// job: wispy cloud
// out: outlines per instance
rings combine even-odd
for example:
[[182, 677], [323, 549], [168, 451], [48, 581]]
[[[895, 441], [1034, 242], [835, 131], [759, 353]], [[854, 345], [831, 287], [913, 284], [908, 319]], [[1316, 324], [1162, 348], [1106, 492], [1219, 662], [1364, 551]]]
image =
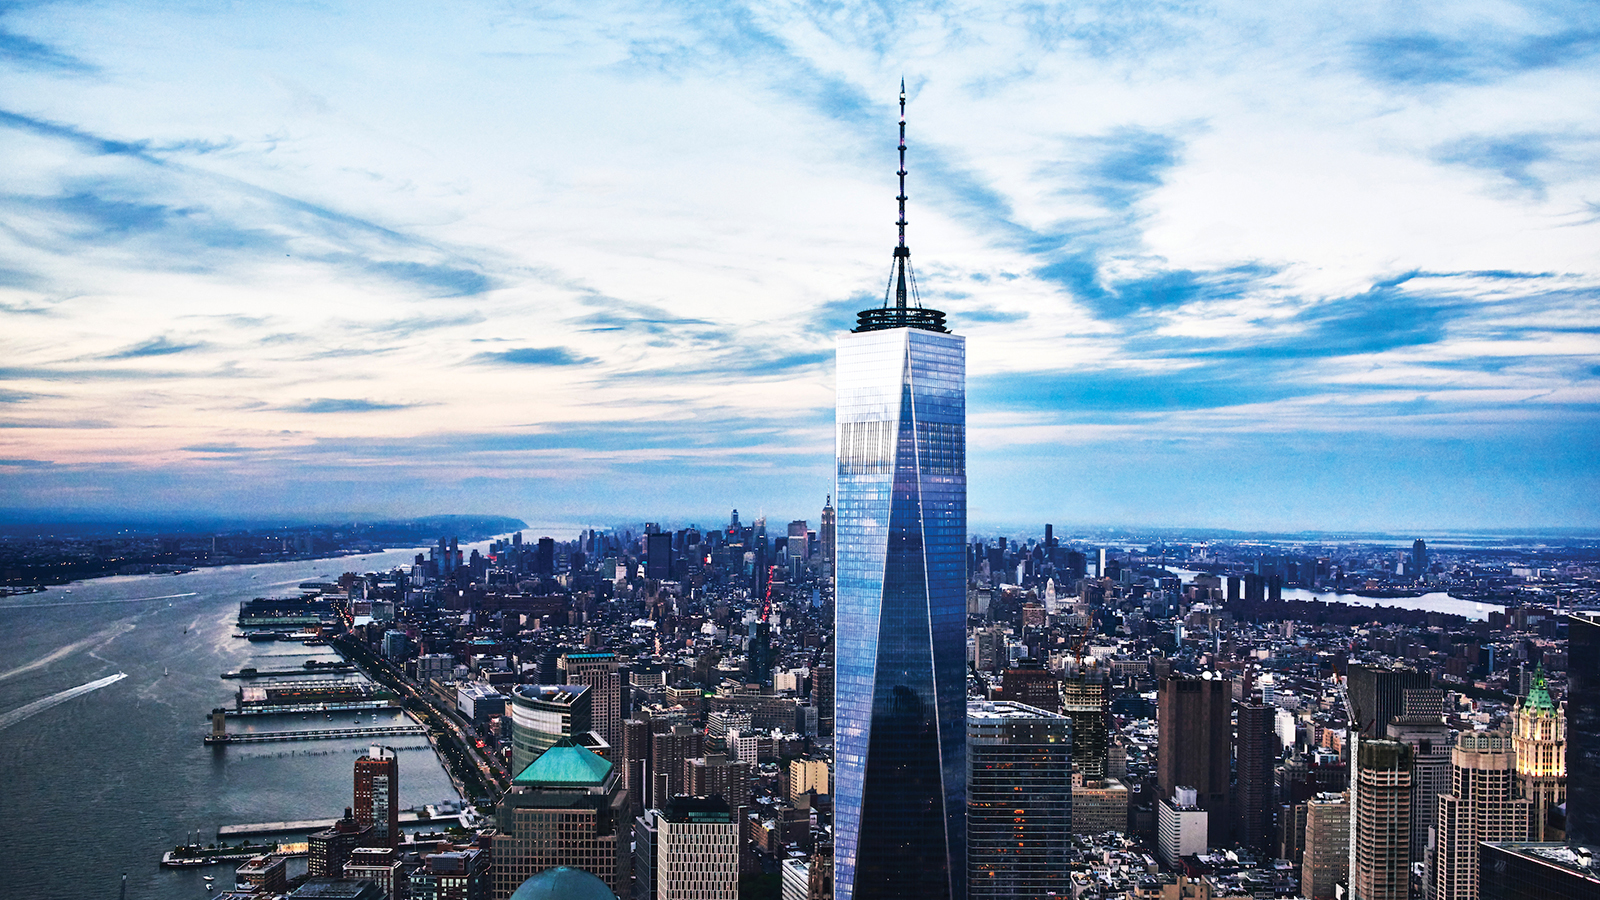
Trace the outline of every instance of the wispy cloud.
[[285, 406], [285, 410], [292, 412], [319, 414], [338, 413], [353, 413], [385, 411], [409, 408], [413, 404], [381, 402], [365, 399], [333, 398], [319, 398]]
[[205, 342], [197, 341], [186, 342], [173, 340], [166, 336], [162, 335], [123, 348], [97, 358], [107, 360], [120, 360], [172, 355], [206, 347]]

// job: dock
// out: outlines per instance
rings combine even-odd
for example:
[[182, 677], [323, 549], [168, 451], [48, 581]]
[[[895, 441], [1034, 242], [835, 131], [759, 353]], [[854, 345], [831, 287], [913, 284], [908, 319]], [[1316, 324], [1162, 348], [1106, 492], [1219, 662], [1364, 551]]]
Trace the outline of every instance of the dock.
[[226, 709], [226, 716], [231, 717], [321, 713], [394, 708], [399, 704], [389, 700], [361, 700], [356, 701], [249, 706], [242, 709]]
[[355, 671], [353, 664], [342, 662], [318, 662], [314, 665], [308, 664], [299, 669], [263, 670], [248, 668], [233, 672], [222, 673], [221, 679], [247, 679], [277, 677], [300, 677], [317, 674], [343, 674]]
[[262, 743], [285, 741], [300, 741], [426, 734], [424, 726], [413, 724], [389, 726], [365, 726], [298, 731], [207, 734], [203, 742], [208, 745]]
[[[218, 840], [258, 836], [316, 832], [333, 827], [338, 819], [329, 819], [277, 822], [222, 826], [218, 828]], [[418, 812], [407, 810], [397, 814], [400, 826], [438, 823], [446, 825], [459, 824], [461, 817], [460, 813], [438, 814], [425, 819]]]

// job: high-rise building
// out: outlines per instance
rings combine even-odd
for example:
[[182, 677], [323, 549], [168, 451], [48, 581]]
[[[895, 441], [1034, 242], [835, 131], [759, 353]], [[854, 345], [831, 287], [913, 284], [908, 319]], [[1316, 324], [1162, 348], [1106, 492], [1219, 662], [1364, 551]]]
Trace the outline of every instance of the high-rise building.
[[1199, 677], [1173, 674], [1161, 682], [1158, 697], [1158, 744], [1157, 771], [1160, 796], [1171, 797], [1180, 786], [1196, 790], [1198, 806], [1208, 812], [1209, 846], [1228, 846], [1231, 821], [1230, 791], [1232, 728], [1232, 702], [1231, 681], [1209, 672]]
[[838, 341], [837, 476], [838, 515], [837, 626], [838, 693], [835, 714], [834, 887], [840, 900], [879, 897], [959, 898], [966, 890], [965, 646], [966, 642], [966, 343], [944, 327], [944, 313], [920, 305], [905, 243], [904, 92], [901, 96], [901, 233], [884, 305], [859, 313], [856, 328]]
[[1480, 848], [1480, 900], [1593, 900], [1600, 895], [1600, 866], [1592, 849], [1580, 846], [1572, 847], [1559, 843], [1506, 843], [1484, 843]]
[[1428, 553], [1426, 544], [1423, 539], [1419, 538], [1414, 541], [1411, 553], [1410, 566], [1412, 575], [1417, 578], [1423, 578], [1428, 572]]
[[739, 893], [739, 824], [734, 818], [727, 803], [720, 797], [675, 797], [667, 803], [656, 822], [654, 879], [656, 900], [737, 900]]
[[1530, 802], [1531, 823], [1529, 841], [1540, 842], [1547, 841], [1547, 820], [1552, 809], [1566, 802], [1565, 718], [1550, 696], [1541, 666], [1534, 673], [1532, 683], [1525, 697], [1519, 701], [1511, 717], [1518, 796]]
[[367, 755], [358, 758], [354, 765], [354, 817], [358, 827], [371, 826], [370, 842], [373, 846], [394, 847], [400, 842], [401, 837], [398, 824], [399, 802], [397, 757], [392, 749], [372, 746]]
[[1354, 806], [1352, 824], [1350, 888], [1352, 900], [1408, 900], [1410, 881], [1411, 805], [1412, 755], [1409, 746], [1399, 742], [1379, 739], [1361, 739], [1357, 745], [1357, 763], [1353, 779]]
[[1209, 814], [1199, 806], [1195, 789], [1185, 786], [1178, 786], [1171, 796], [1159, 800], [1157, 810], [1157, 849], [1163, 863], [1169, 867], [1177, 867], [1180, 858], [1206, 852]]
[[1067, 677], [1060, 682], [1060, 711], [1071, 720], [1074, 750], [1073, 763], [1083, 782], [1093, 784], [1108, 777], [1108, 719], [1109, 711], [1105, 680], [1102, 674], [1095, 671]]
[[1429, 894], [1431, 900], [1479, 900], [1479, 843], [1483, 841], [1525, 841], [1528, 835], [1530, 801], [1516, 798], [1515, 769], [1512, 735], [1502, 732], [1469, 732], [1461, 734], [1452, 754], [1451, 790], [1438, 796], [1436, 844], [1430, 876], [1433, 887]]
[[1350, 837], [1350, 809], [1345, 794], [1321, 793], [1304, 803], [1305, 817], [1304, 842], [1301, 869], [1301, 896], [1315, 900], [1332, 900], [1336, 896], [1335, 885], [1344, 881], [1348, 872]]
[[684, 778], [686, 761], [704, 756], [704, 733], [690, 725], [678, 724], [672, 726], [666, 731], [653, 734], [651, 739], [650, 768], [651, 791], [648, 805], [658, 808], [664, 806], [669, 799], [685, 792]]
[[1593, 847], [1600, 846], [1600, 613], [1578, 612], [1568, 616], [1568, 692], [1565, 700], [1567, 804], [1566, 837], [1570, 843]]
[[1002, 681], [998, 691], [994, 695], [994, 699], [1013, 702], [1042, 709], [1051, 712], [1060, 712], [1062, 701], [1062, 679], [1055, 673], [1029, 660], [1023, 660], [1019, 665], [1005, 669], [1002, 673]]
[[839, 900], [910, 896], [957, 900], [965, 895], [965, 566], [966, 506], [964, 341], [946, 330], [943, 312], [920, 306], [904, 235], [904, 94], [902, 90], [899, 244], [895, 247], [889, 293], [882, 307], [861, 311], [855, 330], [838, 344], [836, 640], [838, 676], [835, 737], [835, 892]]
[[1052, 712], [1012, 702], [969, 701], [967, 708], [968, 798], [967, 816], [969, 900], [990, 898], [1041, 898], [1071, 894], [1070, 861], [1072, 842], [1072, 740], [1070, 719]]
[[1236, 705], [1237, 729], [1235, 744], [1236, 786], [1233, 799], [1235, 842], [1258, 851], [1266, 850], [1269, 842], [1274, 764], [1276, 760], [1276, 735], [1273, 729], [1276, 709], [1258, 702], [1242, 702]]
[[371, 844], [372, 825], [362, 826], [355, 821], [352, 808], [347, 807], [344, 816], [327, 829], [312, 833], [308, 838], [308, 875], [314, 877], [340, 877], [344, 866], [356, 848]]
[[1406, 744], [1412, 751], [1412, 808], [1411, 857], [1413, 862], [1424, 861], [1429, 844], [1429, 832], [1437, 826], [1437, 797], [1451, 788], [1451, 753], [1454, 746], [1454, 734], [1440, 715], [1430, 716], [1401, 715], [1387, 725], [1387, 738]]
[[586, 685], [517, 685], [511, 691], [512, 732], [512, 774], [518, 773], [541, 754], [563, 738], [573, 738], [592, 729], [591, 712], [591, 688]]
[[646, 535], [646, 555], [645, 578], [653, 580], [665, 580], [671, 577], [672, 537], [670, 533], [653, 532]]
[[1430, 687], [1430, 679], [1427, 673], [1397, 666], [1387, 667], [1352, 663], [1348, 666], [1346, 690], [1353, 726], [1363, 737], [1385, 738], [1388, 723], [1405, 712], [1405, 692], [1409, 689], [1425, 689]]
[[565, 740], [548, 749], [513, 779], [512, 786], [500, 800], [496, 810], [497, 832], [493, 838], [494, 900], [506, 900], [527, 879], [547, 869], [560, 866], [580, 868], [599, 878], [614, 894], [624, 889], [629, 879], [629, 801], [613, 763]]
[[836, 512], [832, 504], [832, 495], [829, 495], [822, 510], [818, 533], [820, 551], [823, 563], [826, 568], [826, 574], [831, 576], [835, 558], [836, 548]]
[[563, 674], [562, 683], [587, 685], [590, 689], [591, 727], [612, 747], [622, 747], [622, 723], [627, 714], [627, 675], [620, 670], [614, 653], [608, 652], [564, 653], [558, 660], [558, 670]]

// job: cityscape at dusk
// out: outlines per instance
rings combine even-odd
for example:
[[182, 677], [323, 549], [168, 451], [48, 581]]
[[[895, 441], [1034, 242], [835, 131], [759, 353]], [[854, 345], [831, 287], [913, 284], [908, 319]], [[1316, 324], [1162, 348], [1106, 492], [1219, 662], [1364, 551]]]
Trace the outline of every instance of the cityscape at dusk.
[[724, 495], [748, 510], [801, 508], [829, 490], [835, 339], [882, 290], [891, 225], [895, 86], [906, 78], [912, 120], [911, 225], [923, 299], [948, 313], [970, 342], [972, 521], [1299, 530], [1596, 527], [1598, 217], [1596, 11], [1585, 3], [1462, 3], [1422, 16], [1392, 6], [817, 4], [459, 4], [450, 11], [354, 4], [224, 7], [88, 2], [11, 4], [0, 10], [6, 97], [0, 108], [0, 323], [0, 508], [39, 512], [398, 517], [465, 511], [600, 526], [624, 517], [710, 517]]
[[89, 1], [0, 6], [0, 452], [0, 808], [18, 842], [0, 898], [284, 900], [1600, 900], [1600, 132], [1600, 13], [1576, 3], [1469, 3], [1445, 7], [1072, 4], [544, 4], [207, 6]]

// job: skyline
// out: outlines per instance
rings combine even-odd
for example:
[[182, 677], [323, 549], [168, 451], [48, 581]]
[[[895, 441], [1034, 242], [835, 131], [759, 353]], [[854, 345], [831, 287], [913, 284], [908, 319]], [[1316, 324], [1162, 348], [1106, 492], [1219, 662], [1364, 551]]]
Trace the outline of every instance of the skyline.
[[227, 11], [93, 3], [13, 6], [0, 11], [0, 60], [12, 89], [0, 104], [0, 217], [0, 509], [239, 515], [499, 513], [549, 521], [700, 516], [711, 495], [756, 510], [813, 510], [832, 488], [833, 340], [881, 296], [894, 216], [895, 87], [904, 73], [909, 93], [909, 232], [924, 300], [968, 338], [971, 521], [1178, 525], [1253, 530], [1453, 530], [1598, 526], [1600, 419], [1600, 192], [1595, 173], [1599, 13], [1581, 4], [1451, 6], [1420, 26], [1401, 13], [1324, 5], [1297, 10], [919, 6], [907, 12], [797, 5], [464, 7], [448, 20], [407, 9]]

